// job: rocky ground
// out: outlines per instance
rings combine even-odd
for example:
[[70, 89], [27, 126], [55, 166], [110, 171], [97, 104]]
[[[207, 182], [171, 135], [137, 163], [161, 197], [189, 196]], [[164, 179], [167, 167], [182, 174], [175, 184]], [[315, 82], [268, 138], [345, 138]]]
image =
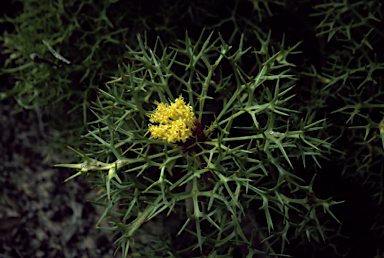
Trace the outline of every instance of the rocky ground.
[[[111, 232], [94, 228], [103, 210], [87, 201], [95, 199], [97, 194], [95, 189], [91, 189], [84, 178], [77, 179], [64, 183], [62, 182], [74, 172], [70, 170], [54, 168], [53, 164], [65, 163], [64, 155], [55, 151], [53, 139], [54, 131], [45, 125], [45, 121], [40, 121], [40, 125], [35, 111], [23, 111], [14, 113], [18, 107], [14, 99], [9, 99], [0, 102], [0, 243], [0, 257], [112, 257], [116, 247], [113, 243], [115, 239]], [[119, 251], [115, 257], [120, 257]]]

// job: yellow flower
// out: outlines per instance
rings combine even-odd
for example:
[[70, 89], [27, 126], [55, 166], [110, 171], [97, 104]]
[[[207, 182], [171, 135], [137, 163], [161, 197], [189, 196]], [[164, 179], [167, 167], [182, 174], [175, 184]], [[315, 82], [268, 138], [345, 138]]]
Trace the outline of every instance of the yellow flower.
[[194, 123], [196, 120], [193, 109], [188, 102], [187, 106], [184, 99], [181, 95], [178, 99], [175, 100], [175, 103], [171, 103], [171, 105], [160, 103], [156, 101], [157, 108], [153, 113], [149, 115], [151, 123], [160, 123], [157, 125], [149, 124], [149, 128], [147, 133], [151, 132], [150, 138], [153, 138], [162, 140], [166, 140], [170, 143], [180, 142], [181, 141], [185, 142], [188, 138], [192, 136], [192, 130], [196, 127]]

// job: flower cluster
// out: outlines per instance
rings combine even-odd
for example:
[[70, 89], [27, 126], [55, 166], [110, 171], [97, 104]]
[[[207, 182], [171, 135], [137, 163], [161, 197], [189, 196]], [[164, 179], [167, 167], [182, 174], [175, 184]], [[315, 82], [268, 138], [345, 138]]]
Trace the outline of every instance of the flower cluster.
[[180, 97], [174, 101], [176, 102], [170, 105], [162, 103], [156, 102], [157, 108], [153, 113], [149, 115], [151, 123], [160, 123], [157, 125], [149, 124], [148, 132], [152, 132], [150, 138], [166, 140], [170, 143], [181, 142], [179, 141], [185, 142], [188, 138], [192, 136], [192, 130], [196, 127], [194, 123], [196, 120], [193, 110], [189, 103], [187, 105], [184, 101], [184, 99], [180, 94]]

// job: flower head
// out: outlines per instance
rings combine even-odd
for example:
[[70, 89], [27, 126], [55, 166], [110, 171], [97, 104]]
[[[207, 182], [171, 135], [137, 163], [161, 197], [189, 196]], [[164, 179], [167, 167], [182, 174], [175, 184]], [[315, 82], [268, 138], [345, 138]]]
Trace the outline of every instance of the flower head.
[[171, 103], [171, 105], [155, 102], [157, 106], [156, 110], [151, 114], [149, 115], [151, 123], [160, 123], [157, 125], [149, 124], [148, 132], [152, 132], [150, 138], [166, 140], [170, 143], [181, 142], [179, 141], [185, 142], [188, 138], [192, 136], [192, 130], [196, 127], [194, 123], [196, 120], [193, 110], [189, 103], [187, 105], [184, 101], [184, 98], [180, 95], [179, 99], [175, 99], [175, 103]]

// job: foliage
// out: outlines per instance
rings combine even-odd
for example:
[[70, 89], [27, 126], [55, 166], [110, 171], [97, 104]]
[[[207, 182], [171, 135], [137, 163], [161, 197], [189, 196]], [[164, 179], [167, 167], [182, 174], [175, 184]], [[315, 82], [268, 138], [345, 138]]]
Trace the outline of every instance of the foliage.
[[[292, 90], [292, 76], [286, 68], [292, 65], [286, 61], [288, 54], [295, 54], [294, 50], [299, 44], [287, 50], [281, 45], [282, 50], [273, 54], [254, 52], [260, 69], [256, 77], [248, 77], [237, 64], [250, 48], [243, 50], [243, 38], [239, 49], [231, 51], [232, 47], [227, 45], [220, 34], [214, 39], [214, 32], [204, 40], [203, 32], [198, 41], [193, 43], [187, 34], [180, 46], [167, 49], [158, 38], [153, 50], [138, 36], [139, 49], [129, 48], [131, 64], [120, 70], [120, 77], [108, 82], [108, 91], [102, 90], [93, 112], [97, 118], [91, 131], [84, 136], [92, 147], [84, 151], [76, 151], [85, 161], [79, 165], [64, 164], [59, 166], [75, 168], [79, 170], [73, 177], [92, 171], [100, 171], [98, 185], [106, 178], [105, 195], [109, 201], [107, 211], [120, 206], [128, 206], [112, 218], [114, 226], [108, 229], [122, 232], [118, 241], [126, 256], [135, 231], [144, 222], [152, 219], [162, 212], [184, 214], [185, 222], [178, 233], [188, 232], [197, 239], [181, 250], [175, 250], [176, 253], [189, 252], [197, 248], [206, 255], [225, 254], [235, 247], [241, 245], [247, 246], [249, 253], [274, 254], [283, 253], [289, 228], [294, 229], [298, 238], [305, 234], [308, 239], [325, 240], [325, 230], [318, 224], [321, 212], [315, 208], [320, 206], [337, 220], [328, 207], [337, 203], [329, 199], [317, 199], [312, 189], [314, 178], [309, 185], [292, 173], [292, 165], [289, 156], [301, 156], [305, 165], [306, 155], [316, 161], [322, 152], [327, 152], [332, 149], [326, 140], [312, 137], [312, 133], [322, 129], [321, 125], [326, 120], [312, 121], [306, 119], [295, 125], [289, 123], [287, 116], [296, 116], [295, 111], [286, 107], [288, 101], [295, 96], [287, 94]], [[153, 140], [145, 136], [148, 129], [148, 116], [154, 117], [155, 113], [151, 113], [151, 101], [159, 100], [164, 103], [168, 96], [173, 106], [181, 99], [174, 99], [174, 91], [185, 93], [198, 116], [199, 124], [203, 116], [211, 117], [211, 123], [204, 132], [205, 137], [200, 137], [195, 133], [193, 142], [186, 146], [169, 141]], [[256, 222], [252, 225], [254, 231], [252, 238], [256, 235], [270, 235], [272, 228], [276, 232], [263, 240], [268, 247], [268, 253], [255, 249], [251, 241], [244, 234], [241, 224], [244, 216], [252, 216], [254, 206], [259, 207], [265, 214], [266, 225], [260, 228]], [[221, 108], [217, 114], [205, 109], [205, 105], [212, 99], [218, 100], [211, 103]], [[235, 127], [231, 124], [241, 125], [245, 119], [253, 123]], [[220, 73], [218, 82], [213, 79], [214, 73]], [[193, 232], [186, 227], [193, 222]], [[232, 89], [228, 89], [232, 85], [237, 85]]]
[[[79, 170], [70, 179], [86, 174], [94, 186], [102, 190], [101, 197], [93, 202], [106, 208], [98, 224], [107, 218], [113, 225], [105, 229], [120, 233], [117, 243], [126, 257], [130, 252], [147, 257], [234, 256], [240, 252], [248, 257], [273, 256], [284, 257], [300, 249], [309, 250], [306, 257], [320, 255], [331, 257], [350, 255], [350, 249], [338, 244], [343, 235], [343, 227], [338, 224], [348, 216], [337, 208], [344, 199], [331, 198], [334, 192], [326, 185], [335, 183], [323, 178], [329, 166], [351, 182], [358, 182], [360, 187], [369, 186], [369, 192], [375, 200], [373, 204], [377, 216], [369, 222], [374, 236], [382, 240], [384, 184], [383, 173], [384, 135], [382, 72], [384, 68], [382, 8], [380, 1], [325, 0], [312, 7], [313, 1], [190, 1], [166, 1], [155, 7], [137, 2], [110, 1], [101, 6], [92, 2], [47, 2], [38, 6], [31, 0], [25, 2], [24, 8], [37, 11], [22, 14], [14, 19], [7, 19], [15, 24], [16, 33], [4, 35], [2, 39], [10, 56], [6, 63], [15, 66], [1, 71], [13, 74], [17, 80], [14, 87], [3, 92], [1, 98], [14, 96], [22, 107], [26, 108], [65, 103], [69, 112], [83, 108], [83, 119], [88, 121], [88, 132], [82, 136], [89, 146], [80, 150], [69, 147], [83, 159], [82, 163], [56, 165]], [[72, 64], [65, 64], [59, 60], [37, 63], [30, 60], [30, 53], [37, 53], [38, 61], [53, 60], [43, 39]], [[162, 225], [172, 222], [170, 230], [160, 235], [152, 235], [144, 226], [152, 222]], [[153, 244], [149, 247], [136, 240], [139, 234], [149, 234]], [[380, 254], [379, 244], [371, 255]], [[36, 14], [45, 14], [46, 21]]]

